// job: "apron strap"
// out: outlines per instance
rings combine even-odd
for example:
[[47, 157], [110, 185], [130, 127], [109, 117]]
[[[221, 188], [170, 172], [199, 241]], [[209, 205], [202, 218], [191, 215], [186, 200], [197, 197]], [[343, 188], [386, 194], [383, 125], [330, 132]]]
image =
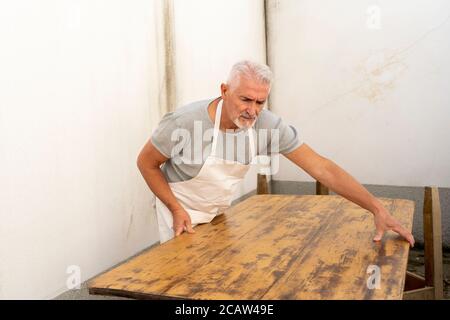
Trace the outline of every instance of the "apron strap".
[[[211, 150], [211, 156], [216, 156], [217, 143], [220, 126], [221, 114], [222, 110], [223, 100], [220, 100], [217, 106], [216, 111], [214, 126], [213, 139]], [[253, 129], [252, 127], [247, 130], [247, 131], [249, 138], [249, 144], [251, 155], [250, 161], [251, 163], [252, 159], [256, 157], [256, 153], [254, 141]]]
[[253, 131], [253, 127], [251, 127], [247, 130], [249, 137], [249, 145], [251, 154], [251, 158], [249, 160], [250, 164], [255, 157], [256, 157], [256, 153], [254, 139]]
[[215, 120], [214, 124], [213, 139], [211, 151], [211, 156], [216, 156], [216, 152], [218, 136], [220, 128], [220, 122], [221, 118], [222, 106], [223, 100], [221, 99], [218, 104], [216, 110]]

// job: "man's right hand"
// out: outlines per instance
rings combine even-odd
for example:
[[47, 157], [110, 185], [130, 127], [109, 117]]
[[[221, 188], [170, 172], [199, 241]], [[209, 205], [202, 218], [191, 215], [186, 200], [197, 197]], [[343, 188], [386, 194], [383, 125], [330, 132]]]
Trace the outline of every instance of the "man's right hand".
[[194, 229], [192, 227], [191, 220], [189, 214], [183, 209], [179, 209], [172, 212], [173, 218], [173, 227], [175, 234], [175, 236], [179, 236], [183, 231], [187, 231], [189, 233], [195, 233]]

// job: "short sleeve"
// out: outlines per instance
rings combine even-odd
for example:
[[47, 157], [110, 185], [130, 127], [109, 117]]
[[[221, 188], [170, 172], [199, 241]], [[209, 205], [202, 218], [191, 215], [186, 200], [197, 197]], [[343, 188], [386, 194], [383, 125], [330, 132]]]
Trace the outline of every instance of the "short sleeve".
[[270, 127], [271, 131], [270, 135], [269, 144], [267, 147], [268, 154], [277, 154], [275, 153], [287, 154], [295, 150], [303, 144], [303, 140], [300, 136], [299, 131], [295, 127], [284, 122], [282, 118], [267, 110], [264, 117], [265, 127]]
[[179, 139], [177, 139], [176, 131], [179, 129], [178, 123], [176, 117], [173, 112], [168, 112], [170, 113], [165, 114], [158, 125], [158, 126], [151, 136], [151, 141], [155, 148], [162, 154], [167, 158], [171, 158], [175, 156], [174, 151], [175, 151], [181, 148], [176, 148], [179, 143]]
[[279, 153], [283, 154], [287, 154], [293, 151], [299, 147], [300, 147], [303, 142], [299, 135], [298, 131], [294, 126], [286, 124], [282, 121], [281, 120], [280, 128], [279, 151]]

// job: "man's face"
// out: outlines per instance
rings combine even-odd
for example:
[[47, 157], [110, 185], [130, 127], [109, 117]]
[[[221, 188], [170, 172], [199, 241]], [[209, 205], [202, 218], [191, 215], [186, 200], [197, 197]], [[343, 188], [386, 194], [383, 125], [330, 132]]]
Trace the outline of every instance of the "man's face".
[[253, 126], [268, 97], [270, 89], [267, 84], [260, 83], [253, 79], [241, 76], [237, 86], [222, 85], [222, 96], [226, 106], [228, 116], [238, 128], [249, 128]]

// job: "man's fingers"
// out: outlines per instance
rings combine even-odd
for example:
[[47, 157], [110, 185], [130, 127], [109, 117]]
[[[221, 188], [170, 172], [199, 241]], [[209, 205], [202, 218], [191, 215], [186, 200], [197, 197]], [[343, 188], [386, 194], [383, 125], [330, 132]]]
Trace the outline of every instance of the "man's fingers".
[[186, 221], [186, 229], [188, 233], [195, 233], [195, 231], [192, 226], [189, 220], [187, 223]]
[[189, 233], [195, 233], [195, 231], [192, 226], [190, 221], [189, 220], [185, 220], [184, 222], [183, 220], [183, 224], [178, 225], [174, 227], [175, 232], [175, 236], [179, 236], [180, 235], [185, 231]]
[[413, 236], [411, 235], [413, 234], [409, 234], [406, 238], [406, 239], [410, 244], [411, 247], [414, 247], [415, 241]]
[[377, 232], [374, 238], [373, 237], [373, 241], [377, 242], [381, 241], [382, 238], [384, 234], [384, 231], [382, 230], [377, 230]]
[[397, 226], [395, 226], [392, 230], [400, 235], [408, 241], [411, 247], [415, 247], [414, 246], [415, 241], [414, 238], [410, 232], [401, 226], [399, 225]]
[[184, 227], [183, 225], [177, 225], [175, 228], [175, 236], [179, 236], [183, 231]]

